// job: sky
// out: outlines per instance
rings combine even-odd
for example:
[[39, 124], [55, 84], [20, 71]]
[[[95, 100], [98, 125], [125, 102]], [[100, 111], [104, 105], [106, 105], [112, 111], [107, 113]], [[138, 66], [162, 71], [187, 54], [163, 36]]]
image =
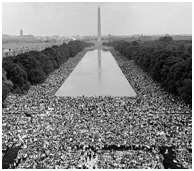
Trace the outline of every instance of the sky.
[[97, 9], [100, 5], [101, 13], [101, 31], [103, 36], [108, 34], [115, 35], [127, 35], [142, 34], [146, 35], [165, 34], [192, 34], [192, 2], [117, 2], [47, 2], [2, 2], [2, 34], [19, 35], [21, 29], [23, 29], [23, 34], [32, 34], [36, 36], [54, 36], [52, 35], [69, 36], [78, 35], [82, 36], [97, 35]]

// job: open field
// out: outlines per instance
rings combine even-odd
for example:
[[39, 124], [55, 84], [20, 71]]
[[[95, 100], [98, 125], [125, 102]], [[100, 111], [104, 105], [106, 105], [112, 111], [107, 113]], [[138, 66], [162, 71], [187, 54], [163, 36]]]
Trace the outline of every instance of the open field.
[[55, 43], [21, 43], [17, 44], [11, 43], [9, 44], [3, 44], [2, 47], [4, 49], [15, 49], [26, 48], [40, 46], [45, 46], [50, 45]]
[[59, 42], [61, 43], [27, 43], [11, 44], [13, 43], [9, 44], [3, 44], [2, 47], [3, 50], [2, 55], [3, 57], [12, 56], [16, 56], [18, 54], [27, 52], [35, 50], [37, 51], [41, 51], [45, 49], [46, 48], [51, 47], [55, 45], [60, 45], [63, 43]]

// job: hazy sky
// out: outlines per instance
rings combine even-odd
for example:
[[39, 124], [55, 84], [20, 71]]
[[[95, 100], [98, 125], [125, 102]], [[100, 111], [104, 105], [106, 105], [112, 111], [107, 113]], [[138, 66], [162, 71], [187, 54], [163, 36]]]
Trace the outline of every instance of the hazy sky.
[[101, 17], [102, 35], [110, 34], [114, 35], [151, 34], [192, 34], [192, 3], [190, 2], [183, 3], [179, 2], [170, 2], [172, 3], [164, 2], [150, 2], [139, 3], [125, 2], [112, 2], [108, 3], [102, 2], [92, 3], [94, 2], [76, 2], [72, 3], [68, 2], [29, 2], [31, 3], [23, 2], [4, 2], [2, 5], [2, 34], [19, 35], [20, 29], [23, 29], [24, 34], [32, 34], [38, 36], [46, 36], [59, 35], [63, 36], [78, 35], [82, 36], [85, 35], [97, 35], [97, 9], [99, 4], [101, 11]]

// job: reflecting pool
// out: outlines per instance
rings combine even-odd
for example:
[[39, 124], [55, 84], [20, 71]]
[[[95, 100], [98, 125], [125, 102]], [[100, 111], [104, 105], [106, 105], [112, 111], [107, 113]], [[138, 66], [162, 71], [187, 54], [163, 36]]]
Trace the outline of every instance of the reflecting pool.
[[74, 97], [79, 96], [109, 96], [107, 95], [114, 96], [136, 96], [135, 92], [125, 77], [120, 68], [116, 62], [116, 61], [110, 52], [111, 51], [104, 51], [100, 49], [97, 49], [92, 51], [88, 51], [85, 55], [80, 61], [73, 71], [58, 90], [55, 95], [58, 96], [70, 96]]

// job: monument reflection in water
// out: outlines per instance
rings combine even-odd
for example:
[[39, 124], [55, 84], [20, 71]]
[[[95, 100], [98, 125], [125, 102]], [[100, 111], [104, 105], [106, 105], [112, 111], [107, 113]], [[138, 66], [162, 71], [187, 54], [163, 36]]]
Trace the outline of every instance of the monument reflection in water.
[[108, 51], [104, 51], [100, 48], [97, 49], [92, 51], [88, 51], [78, 64], [74, 70], [55, 94], [57, 96], [70, 96], [72, 97], [83, 96], [83, 95], [88, 97], [91, 96], [118, 96], [116, 97], [123, 96], [136, 96], [136, 94], [131, 86], [125, 77], [120, 69], [111, 53]]
[[99, 46], [98, 51], [98, 72], [99, 70], [98, 74], [98, 79], [100, 84], [101, 80], [101, 48]]

